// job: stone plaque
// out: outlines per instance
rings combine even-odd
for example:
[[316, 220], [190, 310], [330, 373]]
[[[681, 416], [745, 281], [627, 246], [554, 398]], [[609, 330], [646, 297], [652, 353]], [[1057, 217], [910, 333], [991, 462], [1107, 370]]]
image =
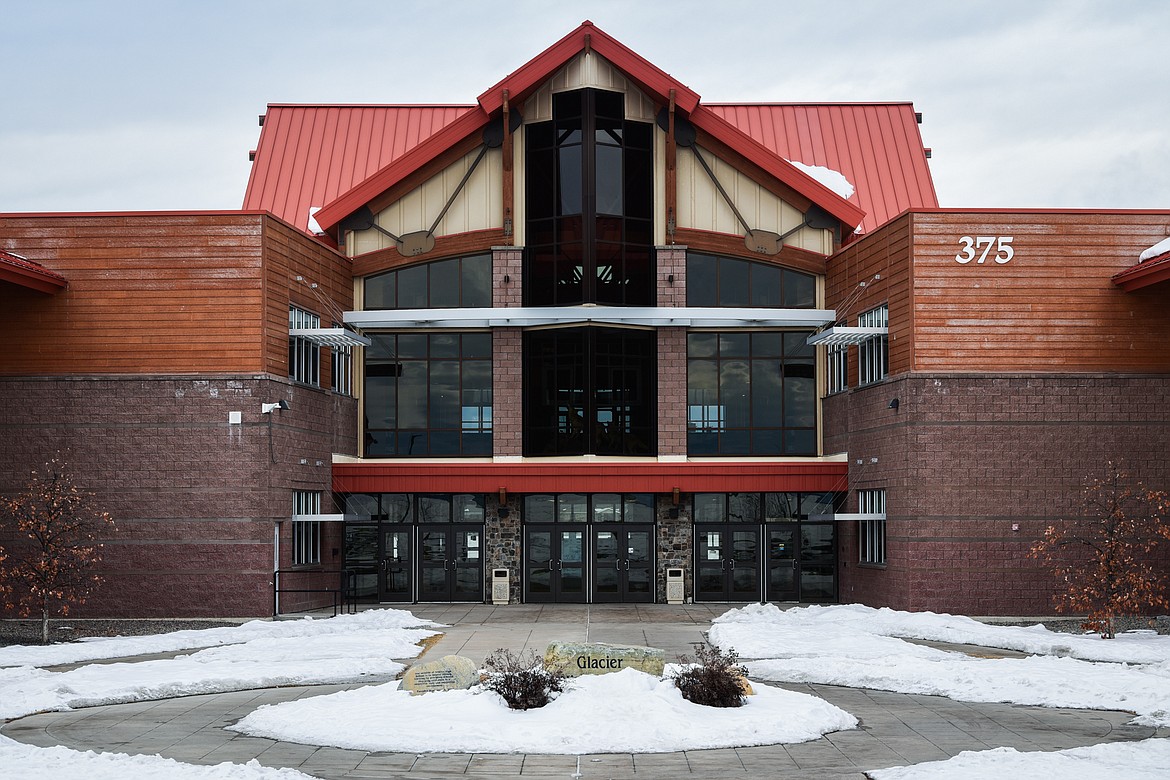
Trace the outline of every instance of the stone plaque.
[[543, 659], [544, 666], [549, 669], [560, 668], [566, 676], [573, 677], [589, 674], [603, 674], [621, 671], [626, 668], [632, 668], [656, 676], [662, 676], [665, 662], [665, 655], [662, 649], [639, 646], [618, 645], [603, 643], [586, 643], [554, 642], [549, 644]]
[[453, 690], [468, 689], [480, 681], [477, 664], [469, 658], [449, 654], [436, 661], [414, 665], [405, 672], [401, 685], [401, 690], [407, 690], [416, 695], [422, 693]]

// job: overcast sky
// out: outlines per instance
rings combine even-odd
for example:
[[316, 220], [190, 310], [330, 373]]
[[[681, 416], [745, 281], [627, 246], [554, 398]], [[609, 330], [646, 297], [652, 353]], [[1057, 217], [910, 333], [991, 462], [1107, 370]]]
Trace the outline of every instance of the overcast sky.
[[912, 101], [924, 115], [923, 133], [941, 205], [959, 207], [1170, 208], [1170, 1], [1025, 0], [970, 2], [892, 0], [599, 2], [516, 1], [474, 2], [171, 0], [83, 2], [0, 0], [5, 36], [0, 48], [5, 110], [0, 126], [0, 211], [215, 209], [240, 207], [249, 171], [247, 155], [258, 139], [257, 117], [269, 102], [467, 103], [587, 18], [710, 101]]

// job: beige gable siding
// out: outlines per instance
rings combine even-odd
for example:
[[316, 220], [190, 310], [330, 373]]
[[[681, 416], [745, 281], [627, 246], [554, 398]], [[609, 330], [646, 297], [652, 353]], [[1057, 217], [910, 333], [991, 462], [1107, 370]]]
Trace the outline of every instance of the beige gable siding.
[[[679, 149], [677, 160], [678, 204], [678, 227], [740, 235], [746, 231], [691, 149]], [[782, 234], [800, 225], [804, 218], [801, 212], [706, 150], [700, 149], [701, 154], [740, 213], [751, 228]], [[785, 244], [828, 255], [833, 250], [831, 231], [804, 228], [785, 239]]]
[[[435, 235], [442, 236], [502, 227], [502, 153], [498, 148], [487, 152], [436, 228]], [[377, 225], [398, 236], [413, 232], [427, 230], [440, 214], [479, 153], [476, 149], [376, 215]], [[395, 246], [394, 240], [373, 228], [355, 233], [347, 246], [355, 255]]]
[[587, 52], [579, 55], [567, 64], [527, 100], [522, 111], [526, 123], [552, 120], [552, 93], [589, 87], [626, 93], [625, 118], [653, 123], [656, 113], [654, 103], [643, 94], [606, 60], [594, 52]]

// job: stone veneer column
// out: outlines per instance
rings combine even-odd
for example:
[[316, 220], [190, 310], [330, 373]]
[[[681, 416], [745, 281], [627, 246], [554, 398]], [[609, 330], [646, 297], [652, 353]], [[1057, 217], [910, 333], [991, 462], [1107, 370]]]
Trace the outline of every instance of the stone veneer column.
[[[522, 396], [522, 331], [518, 328], [495, 328], [493, 332], [493, 456], [521, 456], [523, 451]], [[524, 247], [501, 246], [493, 248], [493, 308], [514, 308], [522, 305], [522, 275]]]
[[683, 245], [656, 246], [657, 264], [657, 307], [677, 307], [686, 305], [686, 265], [687, 247]]

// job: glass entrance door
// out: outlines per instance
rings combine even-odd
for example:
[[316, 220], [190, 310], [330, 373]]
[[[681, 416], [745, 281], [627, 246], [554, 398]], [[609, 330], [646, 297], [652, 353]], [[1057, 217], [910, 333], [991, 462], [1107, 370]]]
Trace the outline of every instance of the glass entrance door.
[[800, 579], [799, 528], [796, 523], [779, 526], [768, 526], [766, 598], [769, 601], [799, 601], [800, 589]]
[[382, 528], [378, 584], [378, 601], [383, 602], [413, 602], [412, 583], [412, 568], [411, 539], [413, 528], [406, 526], [394, 526]]
[[585, 602], [587, 595], [585, 572], [585, 547], [586, 537], [585, 526], [566, 527], [562, 525], [530, 525], [525, 527], [524, 542], [524, 578], [525, 600], [529, 602], [554, 603]]
[[483, 528], [478, 525], [419, 525], [418, 529], [419, 569], [419, 601], [456, 602], [483, 600]]
[[697, 524], [695, 528], [696, 538], [696, 600], [711, 601], [758, 601], [760, 597], [760, 527], [756, 525], [722, 524]]
[[594, 525], [592, 534], [593, 540], [592, 579], [593, 602], [652, 603], [654, 598], [653, 587], [654, 583], [653, 526]]

